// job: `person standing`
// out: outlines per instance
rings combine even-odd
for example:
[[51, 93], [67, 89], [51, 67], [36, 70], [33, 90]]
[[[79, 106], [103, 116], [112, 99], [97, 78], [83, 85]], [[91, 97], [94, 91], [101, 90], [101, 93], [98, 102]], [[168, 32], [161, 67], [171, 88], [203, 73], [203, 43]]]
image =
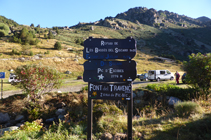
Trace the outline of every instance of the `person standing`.
[[176, 81], [178, 85], [179, 83], [179, 81], [180, 75], [176, 70], [175, 76], [176, 74]]

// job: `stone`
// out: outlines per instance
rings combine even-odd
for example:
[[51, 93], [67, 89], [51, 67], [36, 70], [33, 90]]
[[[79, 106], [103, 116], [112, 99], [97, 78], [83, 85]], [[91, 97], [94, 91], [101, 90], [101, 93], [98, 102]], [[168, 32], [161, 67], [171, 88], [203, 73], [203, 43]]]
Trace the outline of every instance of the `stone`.
[[10, 126], [12, 127], [3, 128], [5, 129], [0, 129], [0, 136], [4, 134], [5, 131], [11, 131], [16, 130], [20, 127], [14, 126]]
[[113, 138], [112, 134], [111, 134], [107, 132], [103, 134], [102, 133], [101, 138], [103, 140], [113, 140]]
[[57, 93], [62, 93], [62, 91], [57, 91]]
[[23, 123], [17, 123], [16, 126], [20, 127], [25, 124]]
[[48, 118], [50, 119], [46, 119], [45, 122], [45, 123], [49, 123], [48, 124], [53, 122], [54, 121], [56, 120], [53, 118]]
[[63, 102], [60, 103], [56, 104], [55, 107], [57, 108], [61, 108], [67, 105]]
[[65, 74], [71, 74], [73, 72], [67, 71], [66, 70]]
[[116, 140], [127, 140], [127, 134], [118, 133], [116, 134], [115, 135], [113, 139]]
[[16, 123], [16, 121], [15, 120], [11, 120], [9, 121], [5, 124], [5, 128], [6, 127], [14, 126]]
[[179, 98], [171, 96], [168, 101], [169, 106], [170, 105], [173, 105], [177, 103], [177, 102], [181, 102], [181, 100]]
[[144, 96], [144, 92], [145, 91], [141, 90], [137, 92], [137, 97], [140, 97]]
[[18, 115], [17, 117], [16, 115], [15, 121], [19, 121], [18, 122], [22, 120], [24, 120], [25, 116], [24, 118], [24, 115]]
[[134, 104], [140, 104], [142, 101], [143, 100], [134, 100]]
[[0, 111], [0, 124], [3, 123], [5, 123], [9, 121], [10, 119], [9, 115], [7, 114], [9, 113], [1, 113]]
[[66, 114], [65, 109], [58, 109], [56, 112], [57, 117], [58, 116], [61, 115], [65, 115]]
[[136, 93], [133, 92], [133, 98], [137, 97], [136, 96]]
[[64, 121], [62, 120], [66, 120], [65, 119], [64, 115], [60, 115], [59, 114], [58, 119]]

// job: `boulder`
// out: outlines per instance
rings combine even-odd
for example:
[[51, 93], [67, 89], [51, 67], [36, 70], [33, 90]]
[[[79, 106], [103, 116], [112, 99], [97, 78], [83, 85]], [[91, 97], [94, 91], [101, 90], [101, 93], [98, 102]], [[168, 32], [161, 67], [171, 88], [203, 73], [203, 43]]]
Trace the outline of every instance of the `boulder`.
[[7, 114], [9, 113], [1, 113], [0, 111], [0, 124], [8, 122], [10, 119], [9, 115]]
[[17, 117], [16, 115], [15, 121], [19, 122], [20, 121], [24, 119], [24, 116], [22, 115], [18, 115]]
[[0, 129], [0, 136], [4, 134], [5, 131], [11, 131], [16, 130], [20, 127], [14, 126], [10, 126], [12, 127], [3, 128], [5, 129]]
[[61, 108], [67, 105], [63, 102], [60, 103], [58, 103], [54, 106], [57, 108]]
[[45, 123], [49, 123], [47, 124], [52, 123], [53, 123], [54, 120], [55, 122], [55, 118], [50, 118], [48, 119], [47, 120], [46, 118]]
[[13, 126], [17, 123], [16, 122], [15, 120], [11, 120], [9, 121], [3, 126], [8, 127]]
[[118, 133], [116, 134], [115, 135], [113, 139], [116, 140], [127, 140], [127, 134]]
[[112, 134], [111, 134], [107, 132], [103, 134], [102, 133], [101, 138], [103, 140], [113, 140], [113, 138]]
[[177, 103], [177, 102], [181, 102], [181, 100], [179, 98], [171, 96], [172, 97], [169, 97], [168, 103], [169, 105], [173, 105]]
[[137, 97], [136, 96], [136, 93], [133, 92], [133, 98]]
[[65, 116], [64, 115], [60, 115], [59, 114], [58, 119], [63, 121], [64, 119], [65, 121]]
[[65, 74], [71, 74], [73, 72], [69, 71], [66, 71]]
[[58, 116], [61, 115], [65, 115], [66, 113], [65, 109], [58, 109], [56, 112], [57, 117]]
[[145, 91], [141, 90], [139, 91], [138, 91], [136, 95], [138, 96], [136, 97], [140, 97], [139, 98], [143, 96], [144, 96], [144, 92]]

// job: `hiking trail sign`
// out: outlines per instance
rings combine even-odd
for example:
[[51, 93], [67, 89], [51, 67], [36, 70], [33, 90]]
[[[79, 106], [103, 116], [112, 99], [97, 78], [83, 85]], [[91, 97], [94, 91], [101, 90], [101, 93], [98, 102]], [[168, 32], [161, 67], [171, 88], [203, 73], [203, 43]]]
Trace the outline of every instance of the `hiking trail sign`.
[[124, 100], [126, 101], [131, 100], [132, 88], [131, 82], [127, 82], [129, 83], [89, 83], [88, 86], [88, 96], [93, 99], [101, 99], [118, 100]]
[[84, 69], [83, 80], [86, 82], [131, 82], [134, 80], [135, 80], [137, 73], [136, 66], [136, 62], [132, 60], [126, 61], [112, 61], [94, 60], [89, 60], [84, 63]]
[[136, 54], [136, 43], [135, 39], [129, 37], [125, 39], [108, 39], [94, 38], [90, 37], [90, 38], [84, 41], [84, 45], [83, 56], [84, 59], [122, 59], [132, 59]]
[[[133, 102], [132, 83], [135, 79], [137, 74], [136, 65], [135, 61], [131, 60], [136, 54], [137, 49], [136, 48], [136, 41], [131, 37], [124, 39], [112, 39], [94, 38], [90, 37], [86, 40], [84, 42], [83, 58], [87, 60], [84, 64], [83, 80], [88, 83], [88, 112], [87, 139], [92, 140], [92, 135], [93, 113], [93, 99], [118, 100], [126, 100], [127, 102], [128, 113], [127, 122], [128, 131], [127, 134], [127, 139], [132, 140], [132, 126], [133, 106]], [[117, 61], [112, 59], [124, 59], [124, 61]]]

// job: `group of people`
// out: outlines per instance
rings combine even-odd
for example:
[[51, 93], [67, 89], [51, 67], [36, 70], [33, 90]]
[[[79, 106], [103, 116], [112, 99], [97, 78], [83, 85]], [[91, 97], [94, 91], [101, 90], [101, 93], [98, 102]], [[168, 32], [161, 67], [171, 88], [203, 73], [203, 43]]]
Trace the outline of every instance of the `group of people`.
[[176, 79], [176, 83], [179, 84], [180, 73], [179, 75], [178, 71], [176, 71], [175, 75]]

